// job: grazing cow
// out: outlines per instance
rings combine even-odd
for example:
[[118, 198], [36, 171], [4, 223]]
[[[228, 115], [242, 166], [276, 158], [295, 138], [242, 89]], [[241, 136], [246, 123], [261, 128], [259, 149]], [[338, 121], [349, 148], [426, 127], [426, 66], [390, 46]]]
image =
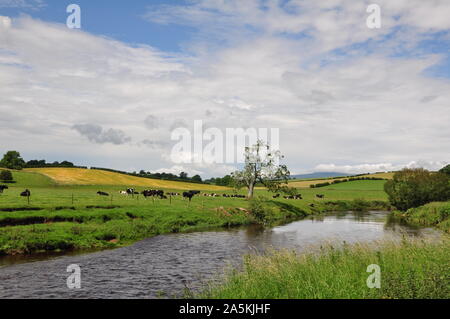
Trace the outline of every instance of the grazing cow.
[[127, 191], [120, 191], [118, 192], [122, 195], [128, 195]]
[[186, 198], [190, 199], [189, 200], [189, 202], [190, 202], [195, 194], [194, 192], [190, 191], [186, 192], [183, 192], [183, 199]]
[[325, 198], [325, 195], [321, 194], [316, 194], [316, 197], [321, 199]]
[[109, 194], [105, 192], [99, 191], [98, 190], [97, 195], [102, 196], [109, 196]]
[[2, 192], [6, 189], [8, 189], [8, 186], [4, 185], [0, 185], [0, 193], [4, 193]]
[[164, 197], [164, 191], [160, 190], [144, 190], [142, 193], [145, 198], [150, 197], [160, 197], [162, 200]]
[[273, 199], [279, 198], [280, 196], [280, 194], [277, 194], [273, 196]]
[[168, 193], [167, 194], [167, 195], [172, 196], [179, 196], [180, 194], [176, 192], [170, 192]]
[[26, 190], [20, 193], [20, 196], [24, 197], [28, 197], [31, 196], [31, 192], [27, 189]]
[[301, 195], [299, 194], [297, 195], [282, 196], [286, 199], [290, 199], [299, 200], [303, 199]]
[[128, 188], [126, 191], [127, 194], [130, 195], [134, 195], [135, 193], [135, 189], [133, 188]]

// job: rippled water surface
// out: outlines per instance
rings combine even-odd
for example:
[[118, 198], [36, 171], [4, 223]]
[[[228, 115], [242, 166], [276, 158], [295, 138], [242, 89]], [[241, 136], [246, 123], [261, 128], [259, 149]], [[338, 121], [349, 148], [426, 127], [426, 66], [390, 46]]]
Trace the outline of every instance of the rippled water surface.
[[[384, 239], [398, 239], [404, 236], [410, 237], [439, 238], [440, 232], [429, 228], [414, 228], [389, 220], [387, 212], [376, 212], [358, 213], [346, 212], [318, 218], [307, 219], [268, 229], [254, 226], [229, 230], [163, 235], [147, 239], [128, 247], [98, 252], [73, 255], [54, 256], [34, 257], [19, 260], [8, 258], [0, 259], [0, 298], [153, 298], [178, 295], [187, 287], [195, 290], [202, 286], [202, 282], [209, 280], [222, 271], [227, 264], [240, 262], [241, 256], [252, 251], [262, 251], [269, 247], [295, 249], [301, 251], [312, 245], [318, 245], [325, 242], [368, 242]], [[65, 268], [72, 264], [78, 264], [81, 268], [81, 290], [68, 290], [66, 283], [68, 275]]]

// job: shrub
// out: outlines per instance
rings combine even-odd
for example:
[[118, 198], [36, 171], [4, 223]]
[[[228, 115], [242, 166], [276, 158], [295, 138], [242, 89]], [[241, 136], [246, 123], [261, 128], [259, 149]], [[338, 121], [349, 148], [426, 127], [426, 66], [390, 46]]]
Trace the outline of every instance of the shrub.
[[11, 171], [7, 170], [4, 170], [0, 171], [0, 181], [7, 182], [13, 181], [13, 177]]
[[274, 210], [273, 208], [268, 206], [267, 201], [262, 197], [255, 197], [250, 200], [249, 205], [249, 209], [251, 213], [258, 222], [263, 223], [267, 222], [271, 219], [274, 214]]
[[385, 183], [384, 188], [389, 197], [390, 203], [399, 210], [406, 211], [407, 209], [417, 207], [433, 201], [445, 201], [450, 199], [449, 177], [447, 175], [440, 173], [433, 173], [421, 168], [415, 169], [404, 169], [394, 174], [393, 179]]

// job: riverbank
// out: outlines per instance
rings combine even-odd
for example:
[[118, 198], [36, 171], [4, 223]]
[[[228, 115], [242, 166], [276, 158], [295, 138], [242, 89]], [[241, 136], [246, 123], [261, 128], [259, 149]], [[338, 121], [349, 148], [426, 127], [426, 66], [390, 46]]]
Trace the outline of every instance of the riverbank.
[[[211, 286], [194, 297], [199, 298], [262, 299], [283, 299], [336, 298], [351, 299], [394, 298], [406, 299], [439, 298], [446, 299], [450, 298], [448, 270], [450, 266], [450, 247], [448, 239], [440, 243], [407, 242], [397, 243], [385, 243], [377, 247], [366, 245], [356, 245], [339, 249], [331, 247], [323, 248], [319, 254], [310, 253], [300, 254], [290, 251], [274, 251], [265, 256], [248, 255], [244, 258], [243, 269], [230, 271], [223, 280], [222, 284]], [[371, 273], [367, 273], [367, 267], [373, 264], [380, 266], [381, 272], [381, 288], [368, 288], [367, 279]]]
[[[242, 270], [233, 269], [226, 275], [221, 284], [208, 288], [196, 297], [201, 298], [264, 298], [377, 298], [450, 298], [450, 279], [448, 272], [450, 265], [450, 239], [445, 235], [440, 243], [421, 242], [383, 243], [379, 246], [357, 245], [337, 249], [332, 247], [321, 249], [320, 253], [309, 253], [302, 255], [288, 251], [274, 251], [267, 255], [261, 256], [251, 255], [245, 256]], [[450, 228], [450, 202], [435, 202], [403, 212], [394, 212], [392, 216], [409, 224], [421, 226], [433, 226], [449, 234]], [[369, 289], [366, 284], [367, 276], [366, 269], [369, 264], [378, 264], [382, 272], [382, 284], [380, 289]]]
[[286, 222], [312, 215], [333, 211], [364, 210], [386, 210], [389, 206], [386, 202], [358, 200], [344, 201], [295, 201], [265, 200], [263, 207], [263, 218], [258, 214], [252, 212], [248, 201], [242, 200], [238, 202], [225, 199], [212, 200], [189, 206], [186, 201], [163, 202], [149, 203], [144, 206], [128, 206], [128, 207], [100, 205], [87, 208], [73, 207], [38, 207], [34, 210], [27, 210], [27, 207], [13, 211], [3, 211], [0, 216], [0, 255], [8, 255], [31, 254], [52, 251], [66, 251], [116, 248], [131, 244], [142, 239], [162, 234], [194, 231], [210, 229], [220, 227], [233, 227], [261, 223], [269, 225]]
[[403, 220], [411, 224], [436, 227], [446, 232], [446, 233], [450, 233], [450, 201], [446, 202], [435, 202], [431, 203], [415, 208], [410, 209], [405, 212], [395, 211], [394, 216]]

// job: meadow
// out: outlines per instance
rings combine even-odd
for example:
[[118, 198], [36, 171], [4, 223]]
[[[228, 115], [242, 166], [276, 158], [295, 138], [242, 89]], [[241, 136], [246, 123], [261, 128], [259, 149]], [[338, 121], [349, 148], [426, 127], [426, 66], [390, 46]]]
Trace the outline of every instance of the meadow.
[[[116, 173], [92, 170], [58, 168], [47, 168], [12, 172], [15, 180], [0, 197], [0, 254], [25, 254], [47, 251], [112, 248], [130, 244], [138, 240], [163, 233], [191, 231], [216, 227], [231, 227], [256, 223], [278, 223], [300, 218], [308, 215], [340, 210], [387, 209], [386, 196], [382, 189], [382, 181], [357, 181], [332, 185], [318, 189], [298, 189], [304, 199], [300, 200], [272, 199], [273, 194], [261, 189], [257, 190], [256, 196], [264, 201], [264, 206], [270, 213], [265, 216], [263, 221], [250, 212], [249, 201], [237, 198], [195, 196], [191, 203], [180, 196], [175, 196], [168, 199], [144, 199], [141, 195], [130, 196], [120, 195], [119, 191], [131, 187], [136, 187], [138, 191], [158, 185], [166, 192], [181, 192], [187, 189], [193, 189], [208, 193], [229, 194], [235, 193], [232, 189], [210, 185], [145, 179]], [[18, 196], [26, 188], [30, 189], [31, 195], [29, 204], [27, 198]], [[95, 194], [99, 190], [108, 192], [111, 196], [103, 197]], [[315, 194], [325, 194], [325, 199], [317, 200]]]
[[[386, 242], [375, 245], [355, 245], [337, 249], [330, 246], [321, 248], [319, 252], [301, 254], [291, 251], [273, 251], [266, 256], [249, 255], [244, 258], [242, 269], [229, 270], [220, 284], [211, 285], [202, 292], [194, 296], [199, 298], [266, 299], [301, 299], [305, 298], [348, 299], [401, 299], [450, 298], [450, 277], [448, 271], [450, 264], [450, 246], [447, 241], [435, 243], [427, 243], [415, 241], [396, 243]], [[370, 289], [366, 282], [368, 278], [367, 265], [377, 264], [381, 271], [380, 289]]]

